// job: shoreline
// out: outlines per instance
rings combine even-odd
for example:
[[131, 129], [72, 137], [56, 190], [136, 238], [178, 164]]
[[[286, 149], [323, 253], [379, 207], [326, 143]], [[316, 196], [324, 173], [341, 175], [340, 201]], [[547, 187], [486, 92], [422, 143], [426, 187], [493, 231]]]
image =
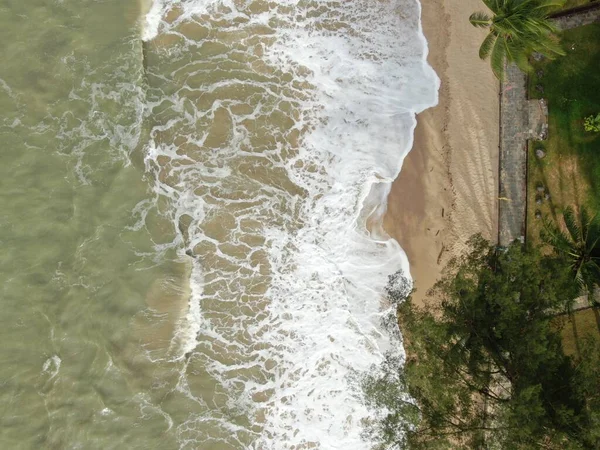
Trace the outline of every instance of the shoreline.
[[467, 18], [473, 12], [486, 9], [481, 0], [421, 0], [421, 23], [429, 51], [427, 60], [436, 72], [441, 81], [438, 104], [418, 115], [413, 147], [406, 157], [401, 172], [392, 185], [387, 201], [387, 210], [383, 219], [384, 230], [397, 241], [407, 254], [416, 291], [412, 297], [416, 305], [423, 304], [427, 292], [439, 278], [443, 268], [451, 257], [460, 253], [471, 235], [480, 232], [486, 239], [495, 240], [497, 235], [499, 101], [498, 94], [499, 85], [492, 73], [488, 61], [479, 60], [478, 49], [487, 31], [472, 27]]

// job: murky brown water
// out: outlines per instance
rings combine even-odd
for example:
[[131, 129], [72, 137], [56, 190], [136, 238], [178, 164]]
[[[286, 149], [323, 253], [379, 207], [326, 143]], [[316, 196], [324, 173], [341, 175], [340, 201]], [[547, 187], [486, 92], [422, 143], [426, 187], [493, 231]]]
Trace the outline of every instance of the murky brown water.
[[369, 448], [361, 438], [361, 421], [370, 414], [348, 376], [378, 362], [389, 341], [379, 323], [383, 306], [378, 295], [388, 275], [407, 263], [396, 242], [364, 230], [365, 213], [377, 209], [411, 139], [414, 111], [435, 100], [433, 73], [422, 64], [423, 45], [417, 27], [418, 8], [412, 0], [358, 1], [191, 1], [155, 3], [83, 0], [0, 2], [0, 140], [2, 147], [0, 214], [2, 309], [0, 320], [0, 448], [181, 448], [198, 449]]

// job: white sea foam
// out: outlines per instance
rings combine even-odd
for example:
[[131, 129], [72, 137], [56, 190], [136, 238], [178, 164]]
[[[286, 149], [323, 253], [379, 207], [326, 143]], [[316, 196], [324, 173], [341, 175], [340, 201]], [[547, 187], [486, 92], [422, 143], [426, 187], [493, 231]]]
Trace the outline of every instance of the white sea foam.
[[43, 373], [49, 375], [48, 382], [54, 378], [58, 375], [62, 361], [58, 355], [54, 355], [47, 359], [44, 363], [42, 369]]
[[[439, 81], [426, 62], [426, 45], [418, 21], [419, 5], [410, 0], [328, 2], [280, 0], [275, 6], [254, 2], [193, 0], [156, 2], [148, 15], [144, 39], [152, 39], [165, 32], [182, 39], [188, 50], [201, 48], [207, 42], [227, 47], [226, 57], [210, 56], [218, 62], [240, 59], [240, 51], [254, 55], [226, 80], [200, 81], [199, 87], [188, 80], [203, 72], [190, 61], [164, 79], [176, 79], [186, 69], [183, 85], [163, 98], [150, 99], [149, 111], [168, 103], [176, 117], [154, 127], [146, 156], [146, 168], [155, 175], [156, 198], [168, 199], [175, 229], [183, 216], [190, 217], [185, 238], [182, 234], [171, 244], [182, 249], [199, 249], [190, 281], [192, 294], [188, 311], [173, 341], [179, 348], [176, 358], [189, 357], [212, 376], [232, 415], [247, 414], [251, 425], [243, 426], [216, 411], [192, 416], [177, 428], [182, 448], [209, 441], [205, 424], [222, 429], [223, 441], [236, 448], [281, 449], [312, 445], [324, 449], [362, 449], [369, 446], [361, 438], [361, 421], [371, 415], [348, 380], [354, 371], [361, 372], [380, 362], [391, 341], [380, 323], [388, 308], [380, 297], [389, 274], [401, 269], [409, 273], [407, 258], [397, 242], [388, 237], [377, 222], [385, 210], [385, 198], [413, 141], [416, 113], [436, 103]], [[256, 130], [247, 124], [283, 111], [284, 104], [292, 104], [292, 127], [301, 135], [296, 148], [281, 127], [266, 122], [276, 143], [259, 150], [252, 147]], [[219, 114], [231, 123], [225, 145], [194, 155], [158, 138], [165, 133], [183, 133], [184, 142], [206, 147]], [[237, 89], [255, 90], [260, 98], [250, 111], [240, 112], [248, 101], [218, 97], [224, 88]], [[196, 42], [177, 28], [185, 21], [212, 29], [211, 39]], [[202, 404], [190, 375], [183, 371], [180, 389]], [[159, 23], [157, 18], [176, 5], [180, 11], [177, 21]], [[187, 94], [199, 98], [214, 98], [207, 107], [187, 106]], [[252, 42], [252, 31], [259, 25], [270, 29], [262, 41]], [[217, 38], [216, 23], [227, 30]], [[376, 224], [367, 232], [367, 217]], [[185, 50], [176, 55], [185, 62]], [[227, 232], [220, 236], [218, 230], [221, 225]], [[159, 159], [170, 161], [167, 169]]]
[[152, 39], [157, 35], [159, 31], [159, 27], [165, 10], [165, 6], [163, 0], [152, 0], [151, 3], [150, 9], [145, 16], [144, 21], [142, 25], [142, 41], [148, 41]]
[[[120, 160], [129, 165], [129, 157], [139, 144], [145, 106], [144, 102], [145, 94], [141, 83], [142, 75], [141, 65], [136, 57], [140, 53], [134, 45], [129, 52], [120, 54], [116, 57], [105, 62], [103, 67], [93, 70], [86, 60], [65, 59], [63, 63], [74, 71], [83, 70], [89, 75], [78, 80], [79, 84], [74, 84], [68, 95], [69, 101], [83, 105], [85, 109], [79, 112], [80, 116], [75, 121], [73, 111], [67, 110], [58, 117], [48, 116], [33, 129], [34, 133], [43, 133], [52, 127], [56, 127], [56, 136], [59, 140], [57, 152], [74, 156], [76, 160], [74, 170], [81, 184], [90, 184], [90, 175], [99, 168], [89, 161], [93, 159], [95, 147], [103, 140], [109, 144], [100, 151], [112, 153], [110, 161]], [[118, 105], [118, 113], [113, 113], [116, 105]], [[107, 76], [112, 79], [107, 83]]]

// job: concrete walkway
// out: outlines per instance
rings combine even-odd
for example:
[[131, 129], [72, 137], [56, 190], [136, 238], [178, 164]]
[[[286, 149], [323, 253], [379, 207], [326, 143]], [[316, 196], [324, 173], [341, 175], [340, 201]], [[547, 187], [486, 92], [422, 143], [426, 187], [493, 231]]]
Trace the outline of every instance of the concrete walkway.
[[501, 85], [500, 99], [499, 198], [499, 232], [498, 241], [501, 246], [506, 246], [517, 239], [524, 243], [526, 228], [527, 190], [527, 142], [531, 139], [545, 139], [547, 134], [547, 106], [544, 100], [527, 100], [527, 77], [513, 63], [507, 67], [505, 80]]
[[[499, 182], [498, 241], [501, 246], [506, 246], [517, 239], [524, 242], [526, 233], [527, 191], [527, 141], [533, 139], [546, 139], [548, 107], [543, 100], [529, 100], [527, 90], [527, 77], [513, 64], [509, 64], [506, 71], [505, 81], [500, 84], [500, 105]], [[563, 30], [600, 22], [600, 1], [587, 6], [559, 13], [551, 18]]]
[[585, 6], [568, 10], [551, 16], [555, 24], [561, 29], [565, 30], [600, 22], [600, 2], [595, 2]]

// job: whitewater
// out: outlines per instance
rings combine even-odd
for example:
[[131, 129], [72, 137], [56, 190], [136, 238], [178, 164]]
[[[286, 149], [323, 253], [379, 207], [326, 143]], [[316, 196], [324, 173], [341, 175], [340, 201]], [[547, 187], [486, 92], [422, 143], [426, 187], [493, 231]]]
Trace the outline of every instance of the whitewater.
[[232, 450], [370, 449], [378, 443], [364, 436], [365, 423], [383, 413], [367, 407], [358, 381], [381, 363], [389, 350], [402, 356], [401, 342], [383, 326], [393, 312], [383, 293], [390, 274], [411, 271], [402, 247], [381, 228], [388, 193], [412, 144], [417, 113], [437, 103], [438, 78], [426, 62], [427, 46], [420, 25], [420, 4], [415, 0], [66, 0], [33, 0], [0, 5], [0, 35], [6, 55], [0, 68], [0, 139], [3, 143], [0, 241], [3, 245], [0, 272], [2, 314], [0, 318], [1, 448], [171, 449]]
[[[190, 290], [188, 310], [178, 323], [168, 357], [188, 360], [181, 373], [180, 389], [206, 406], [206, 398], [188, 385], [188, 365], [200, 362], [228, 408], [247, 418], [240, 423], [209, 409], [186, 420], [180, 427], [183, 448], [215, 448], [298, 449], [302, 448], [361, 449], [370, 447], [361, 437], [363, 420], [375, 413], [366, 409], [350, 374], [363, 372], [380, 362], [393, 343], [380, 324], [389, 307], [381, 296], [389, 275], [399, 270], [409, 273], [408, 262], [398, 243], [387, 236], [380, 225], [389, 188], [401, 169], [403, 158], [412, 146], [415, 114], [437, 103], [438, 79], [426, 62], [427, 46], [419, 24], [420, 5], [412, 0], [367, 1], [156, 1], [143, 20], [143, 39], [156, 55], [147, 62], [150, 80], [148, 112], [166, 116], [151, 129], [145, 157], [147, 171], [153, 174], [155, 202], [166, 200], [165, 211], [180, 232], [171, 244], [194, 258], [190, 272]], [[170, 73], [160, 69], [168, 64], [174, 69]]]

